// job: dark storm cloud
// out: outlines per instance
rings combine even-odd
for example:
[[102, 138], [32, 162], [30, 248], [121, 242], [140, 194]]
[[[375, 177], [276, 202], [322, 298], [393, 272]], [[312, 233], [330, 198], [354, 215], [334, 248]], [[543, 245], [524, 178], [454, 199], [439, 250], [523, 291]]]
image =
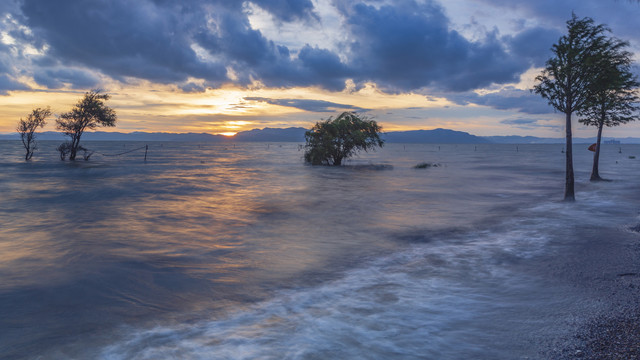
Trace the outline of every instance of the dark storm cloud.
[[265, 38], [260, 31], [252, 29], [247, 18], [237, 13], [226, 10], [217, 12], [214, 18], [216, 26], [215, 32], [208, 27], [200, 28], [198, 33], [195, 34], [195, 40], [211, 54], [215, 56], [223, 57], [234, 62], [255, 66], [270, 60], [274, 50], [274, 44]]
[[32, 63], [37, 66], [40, 67], [52, 67], [59, 66], [60, 62], [55, 58], [51, 56], [39, 56], [32, 59]]
[[[546, 103], [532, 94], [514, 89], [481, 96], [470, 90], [518, 81], [521, 74], [532, 66], [540, 66], [549, 57], [549, 49], [560, 35], [560, 30], [541, 27], [529, 28], [511, 36], [501, 36], [497, 30], [489, 31], [477, 40], [469, 40], [454, 30], [441, 6], [433, 1], [398, 0], [394, 2], [333, 0], [342, 18], [344, 41], [331, 50], [314, 44], [300, 44], [299, 48], [286, 47], [252, 27], [249, 16], [251, 10], [244, 2], [217, 0], [138, 0], [85, 1], [81, 0], [22, 0], [20, 14], [15, 15], [32, 30], [13, 36], [41, 50], [46, 43], [49, 49], [45, 55], [30, 57], [32, 78], [38, 83], [49, 88], [71, 87], [78, 88], [99, 86], [99, 76], [91, 76], [90, 71], [104, 74], [121, 81], [131, 77], [163, 83], [174, 83], [185, 92], [195, 92], [229, 83], [247, 86], [257, 81], [269, 87], [317, 86], [334, 91], [344, 90], [346, 80], [353, 79], [358, 89], [370, 80], [385, 92], [438, 91], [447, 93], [450, 99], [460, 104], [472, 103], [533, 114], [550, 112]], [[277, 22], [294, 22], [300, 26], [317, 26], [322, 23], [310, 0], [253, 0], [252, 3], [270, 13]], [[281, 105], [313, 111], [327, 111], [333, 104], [296, 101]], [[18, 78], [15, 72], [4, 81], [9, 86], [8, 80]]]
[[233, 69], [237, 77], [234, 81], [242, 85], [247, 85], [256, 80], [262, 81], [266, 86], [294, 86], [298, 84], [295, 80], [300, 78], [298, 68], [291, 59], [289, 49], [284, 46], [278, 46], [272, 41], [263, 36], [259, 30], [252, 29], [247, 18], [241, 14], [229, 11], [224, 11], [216, 14], [215, 20], [216, 28], [215, 32], [207, 27], [200, 29], [194, 36], [194, 40], [215, 58], [219, 58]]
[[505, 41], [508, 45], [512, 54], [524, 60], [528, 60], [531, 66], [543, 67], [547, 59], [552, 55], [551, 48], [563, 34], [558, 30], [539, 27], [527, 29], [514, 36], [505, 37]]
[[193, 19], [192, 26], [199, 26], [204, 19], [185, 14], [179, 5], [160, 7], [146, 1], [133, 2], [124, 0], [102, 1], [62, 0], [58, 1], [38, 0], [24, 0], [22, 9], [30, 27], [51, 46], [51, 53], [63, 61], [86, 66], [116, 77], [129, 76], [164, 82], [182, 81], [191, 76], [216, 80], [223, 80], [227, 70], [219, 64], [205, 63], [199, 60], [195, 52], [189, 47], [184, 26]]
[[46, 87], [49, 89], [58, 89], [63, 87], [64, 83], [56, 78], [55, 77], [51, 77], [46, 71], [39, 72], [41, 71], [34, 73], [34, 79], [38, 84]]
[[545, 114], [553, 112], [553, 108], [548, 105], [546, 101], [539, 96], [528, 91], [515, 88], [510, 86], [496, 92], [480, 95], [474, 92], [458, 93], [451, 93], [443, 95], [448, 99], [460, 105], [474, 104], [487, 106], [501, 110], [514, 110], [528, 114]]
[[[165, 83], [186, 81], [190, 77], [204, 79], [209, 87], [232, 81], [246, 86], [256, 79], [268, 86], [285, 87], [304, 85], [318, 85], [332, 89], [344, 88], [344, 76], [347, 71], [333, 72], [341, 66], [336, 55], [323, 49], [304, 47], [296, 57], [292, 57], [288, 48], [265, 38], [259, 30], [252, 29], [248, 17], [238, 2], [222, 2], [188, 1], [181, 3], [170, 1], [136, 1], [116, 0], [108, 2], [95, 2], [89, 6], [81, 0], [66, 0], [54, 2], [46, 0], [25, 0], [22, 8], [30, 27], [51, 46], [50, 55], [67, 63], [86, 66], [121, 80], [127, 76]], [[314, 19], [310, 1], [255, 1], [256, 4], [270, 11], [279, 20]], [[59, 86], [55, 81], [46, 81], [40, 76], [40, 83]], [[227, 77], [227, 67], [231, 68], [236, 76]], [[199, 45], [206, 53], [198, 53], [194, 46]], [[192, 91], [197, 89], [187, 84], [183, 88]]]
[[16, 90], [27, 90], [30, 88], [24, 84], [14, 80], [5, 74], [0, 74], [0, 95], [7, 95], [9, 91]]
[[[20, 69], [16, 65], [25, 57], [21, 50], [15, 46], [5, 44], [0, 41], [0, 95], [7, 95], [9, 91], [16, 90], [28, 90], [30, 87], [16, 79], [20, 77], [21, 73]], [[13, 29], [5, 24], [0, 24], [0, 30], [4, 30], [8, 32], [13, 32]], [[4, 7], [0, 7], [1, 12]], [[6, 9], [9, 6], [4, 5]]]
[[566, 21], [571, 18], [572, 11], [579, 17], [592, 17], [596, 22], [606, 24], [611, 27], [615, 36], [625, 38], [637, 37], [638, 29], [637, 20], [640, 16], [640, 5], [637, 1], [629, 0], [586, 1], [582, 0], [540, 0], [536, 1], [522, 0], [479, 0], [485, 3], [500, 7], [518, 10], [521, 14], [529, 19], [538, 19], [545, 23], [551, 23], [559, 29], [564, 30]]
[[342, 63], [337, 55], [325, 49], [321, 49], [317, 47], [312, 47], [307, 45], [301, 49], [298, 55], [298, 61], [310, 84], [317, 83], [330, 90], [341, 90], [344, 88], [346, 79], [350, 77], [354, 71], [350, 69], [348, 65]]
[[302, 110], [314, 112], [333, 112], [342, 110], [361, 111], [366, 109], [354, 106], [319, 100], [299, 99], [274, 99], [259, 97], [245, 97], [244, 100], [249, 101], [255, 101], [264, 102], [275, 105], [297, 108]]
[[0, 73], [4, 74], [9, 72], [10, 71], [10, 67], [8, 64], [10, 58], [5, 55], [10, 51], [9, 47], [5, 45], [0, 42]]
[[327, 50], [307, 45], [302, 48], [294, 58], [286, 46], [276, 45], [272, 40], [268, 40], [259, 30], [252, 29], [247, 18], [237, 13], [225, 12], [216, 16], [217, 32], [212, 32], [208, 29], [203, 29], [194, 36], [196, 42], [214, 56], [226, 59], [226, 63], [232, 67], [237, 77], [236, 82], [242, 85], [246, 85], [257, 79], [269, 87], [284, 87], [318, 85], [331, 90], [340, 90], [344, 88], [344, 83], [349, 73], [348, 67], [341, 62], [337, 55]]
[[464, 91], [493, 84], [516, 81], [519, 74], [528, 69], [528, 64], [523, 62], [509, 54], [495, 32], [489, 33], [483, 41], [471, 42], [450, 27], [449, 21], [441, 7], [432, 2], [420, 5], [414, 1], [402, 1], [389, 5], [377, 7], [361, 3], [354, 5], [348, 13], [349, 30], [354, 34], [355, 41], [351, 45], [351, 54], [354, 59], [353, 67], [359, 69], [358, 78], [362, 80], [372, 80], [399, 90], [406, 90], [429, 86], [455, 91]]
[[[391, 5], [374, 6], [362, 1], [341, 3], [337, 8], [342, 12], [348, 41], [341, 45], [345, 56], [342, 60], [335, 52], [310, 44], [294, 50], [266, 38], [259, 30], [253, 29], [241, 2], [191, 0], [180, 2], [165, 0], [141, 1], [23, 0], [22, 11], [30, 28], [50, 46], [49, 54], [62, 62], [90, 68], [119, 79], [127, 76], [167, 83], [171, 82], [184, 83], [191, 77], [205, 80], [207, 86], [218, 86], [226, 81], [246, 85], [256, 80], [272, 87], [319, 86], [332, 90], [344, 89], [346, 79], [353, 79], [360, 85], [368, 81], [376, 82], [382, 90], [400, 92], [430, 87], [454, 91], [464, 91], [498, 83], [513, 82], [531, 63], [523, 57], [539, 63], [538, 48], [548, 48], [550, 44], [528, 48], [520, 46], [530, 39], [524, 34], [510, 38], [506, 45], [496, 32], [490, 32], [480, 41], [469, 41], [452, 29], [441, 7], [433, 2], [420, 3], [410, 0], [395, 2]], [[252, 2], [269, 12], [279, 21], [318, 21], [311, 0], [256, 0]], [[40, 73], [40, 83], [57, 86], [56, 81], [46, 81]], [[188, 85], [181, 85], [186, 89], [196, 89]], [[197, 45], [206, 53], [198, 52]]]
[[2, 0], [4, 1], [0, 1], [0, 14], [12, 14], [12, 16], [18, 16], [16, 15], [20, 13], [16, 10], [18, 10], [20, 5], [20, 0]]
[[55, 89], [62, 88], [65, 84], [69, 84], [73, 89], [82, 89], [93, 88], [97, 86], [99, 82], [99, 78], [90, 72], [82, 70], [77, 70], [66, 68], [53, 70], [50, 69], [37, 71], [34, 75], [34, 80], [39, 84], [45, 86], [50, 89]]
[[278, 19], [283, 21], [290, 22], [296, 20], [307, 20], [312, 19], [317, 20], [317, 16], [314, 12], [314, 6], [310, 0], [256, 0], [251, 1], [269, 12]]

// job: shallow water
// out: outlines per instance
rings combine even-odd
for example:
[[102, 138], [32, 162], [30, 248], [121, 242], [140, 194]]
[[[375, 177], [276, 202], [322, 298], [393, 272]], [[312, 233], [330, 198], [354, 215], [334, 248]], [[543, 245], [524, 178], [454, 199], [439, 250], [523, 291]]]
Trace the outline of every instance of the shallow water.
[[[63, 162], [56, 158], [55, 143], [43, 141], [32, 162], [23, 163], [20, 142], [0, 142], [0, 346], [2, 358], [207, 359], [385, 359], [534, 358], [550, 338], [564, 335], [573, 316], [598, 305], [591, 293], [535, 271], [535, 264], [588, 227], [590, 234], [615, 231], [622, 237], [636, 236], [624, 229], [636, 219], [640, 162], [628, 155], [640, 155], [640, 145], [604, 146], [600, 174], [614, 182], [588, 183], [591, 155], [583, 145], [576, 145], [577, 204], [560, 203], [564, 179], [562, 145], [389, 145], [377, 152], [364, 154], [339, 168], [305, 166], [297, 144], [230, 144], [150, 143], [147, 162], [141, 149], [119, 156], [104, 156], [139, 148], [144, 143], [92, 142], [84, 146], [97, 150], [90, 161]], [[411, 168], [424, 161], [440, 165], [426, 169]]]

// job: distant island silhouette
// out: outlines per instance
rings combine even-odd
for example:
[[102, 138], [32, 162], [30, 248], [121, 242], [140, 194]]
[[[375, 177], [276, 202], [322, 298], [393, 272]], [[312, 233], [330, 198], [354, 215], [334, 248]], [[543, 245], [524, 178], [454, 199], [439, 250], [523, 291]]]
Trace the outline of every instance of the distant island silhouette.
[[[136, 132], [127, 133], [119, 132], [106, 132], [102, 131], [86, 132], [83, 141], [167, 141], [202, 142], [305, 142], [304, 133], [307, 129], [301, 127], [275, 128], [265, 128], [239, 132], [233, 136], [228, 136], [205, 133]], [[530, 136], [477, 136], [461, 131], [438, 128], [431, 130], [392, 131], [383, 133], [383, 137], [387, 143], [420, 143], [461, 144], [561, 144], [566, 140], [562, 137], [556, 138], [546, 138]], [[626, 137], [628, 138], [606, 138], [604, 143], [625, 144], [640, 143], [640, 138]], [[37, 134], [39, 140], [64, 140], [63, 135], [58, 132], [48, 131]], [[11, 134], [0, 134], [0, 140], [19, 140], [19, 134], [13, 133]], [[574, 138], [574, 143], [595, 143], [595, 137], [590, 138]]]

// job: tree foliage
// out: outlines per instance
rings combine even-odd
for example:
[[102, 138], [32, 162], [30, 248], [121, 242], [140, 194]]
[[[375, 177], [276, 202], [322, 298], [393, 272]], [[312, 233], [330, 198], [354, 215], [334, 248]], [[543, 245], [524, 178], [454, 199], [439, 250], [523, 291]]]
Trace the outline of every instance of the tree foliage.
[[607, 50], [602, 53], [598, 62], [599, 71], [591, 85], [590, 92], [584, 107], [577, 112], [581, 117], [578, 121], [588, 126], [598, 126], [602, 125], [610, 127], [625, 124], [636, 119], [639, 99], [637, 91], [640, 84], [631, 70], [633, 54], [625, 50], [630, 43], [615, 39], [610, 39]]
[[567, 22], [568, 33], [560, 38], [557, 43], [552, 46], [553, 57], [548, 59], [542, 73], [535, 78], [538, 83], [534, 87], [533, 91], [548, 100], [549, 104], [562, 113], [572, 113], [582, 108], [587, 100], [592, 83], [599, 71], [598, 61], [608, 42], [605, 33], [610, 30], [603, 25], [596, 25], [591, 18], [578, 19], [576, 15], [572, 13], [572, 19]]
[[341, 165], [343, 160], [355, 155], [359, 151], [363, 150], [366, 151], [383, 146], [384, 142], [379, 135], [382, 130], [381, 126], [374, 121], [370, 119], [352, 112], [344, 112], [334, 119], [330, 118], [326, 120], [316, 123], [313, 128], [305, 132], [306, 145], [304, 157], [306, 162], [316, 165]]
[[626, 50], [628, 43], [611, 37], [607, 42], [607, 46], [598, 59], [598, 68], [600, 69], [591, 85], [588, 97], [583, 108], [577, 112], [581, 117], [579, 121], [588, 126], [595, 126], [598, 130], [591, 177], [592, 181], [602, 180], [599, 174], [598, 166], [603, 126], [611, 127], [627, 123], [637, 118], [638, 104], [639, 99], [637, 92], [640, 85], [631, 70], [632, 54]]
[[[93, 90], [84, 94], [84, 97], [73, 107], [71, 111], [61, 115], [56, 120], [58, 129], [64, 133], [64, 135], [69, 136], [70, 140], [67, 145], [58, 147], [63, 160], [68, 152], [70, 160], [75, 160], [77, 152], [80, 148], [80, 139], [85, 130], [90, 129], [94, 129], [100, 126], [114, 127], [116, 120], [116, 114], [114, 110], [104, 104], [111, 97], [107, 94], [103, 94], [98, 90]], [[65, 150], [64, 156], [60, 148]]]
[[575, 200], [572, 148], [572, 114], [585, 108], [587, 102], [599, 72], [598, 63], [608, 44], [608, 39], [605, 34], [609, 30], [603, 25], [596, 25], [593, 19], [589, 18], [580, 19], [573, 13], [571, 18], [567, 23], [567, 34], [562, 36], [552, 47], [553, 56], [547, 62], [541, 74], [536, 77], [537, 83], [532, 90], [547, 100], [549, 104], [559, 111], [565, 114], [566, 148], [566, 174], [564, 199], [570, 201]]
[[46, 118], [52, 115], [49, 107], [45, 108], [36, 108], [27, 116], [26, 120], [20, 119], [16, 131], [20, 134], [21, 140], [26, 152], [25, 155], [25, 162], [31, 159], [35, 150], [37, 150], [37, 144], [35, 140], [35, 132], [39, 126], [41, 129], [46, 123]]

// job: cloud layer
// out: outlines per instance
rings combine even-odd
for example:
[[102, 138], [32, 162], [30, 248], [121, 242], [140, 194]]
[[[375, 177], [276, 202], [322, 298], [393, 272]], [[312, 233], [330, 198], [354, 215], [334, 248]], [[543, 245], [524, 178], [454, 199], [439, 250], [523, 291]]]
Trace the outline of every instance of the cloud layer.
[[[482, 97], [472, 90], [517, 83], [524, 71], [542, 65], [550, 54], [550, 48], [564, 30], [564, 22], [574, 8], [579, 16], [592, 16], [602, 23], [616, 21], [614, 30], [619, 29], [621, 35], [636, 33], [635, 21], [624, 20], [621, 8], [640, 14], [640, 5], [627, 3], [604, 7], [598, 0], [583, 1], [573, 0], [563, 3], [492, 0], [481, 0], [487, 7], [519, 14], [509, 29], [499, 29], [489, 23], [473, 35], [461, 32], [468, 24], [453, 24], [446, 8], [434, 0], [317, 0], [260, 0], [238, 1], [214, 0], [56, 0], [8, 0], [0, 3], [0, 95], [12, 90], [29, 89], [29, 84], [50, 89], [84, 89], [101, 86], [103, 81], [133, 82], [141, 80], [164, 84], [174, 84], [185, 92], [197, 92], [231, 83], [240, 86], [281, 88], [316, 87], [336, 91], [359, 89], [369, 83], [375, 83], [377, 89], [390, 93], [416, 92], [446, 97], [459, 104], [473, 103], [500, 109], [514, 109], [523, 113], [538, 114], [550, 111], [543, 101], [510, 86]], [[331, 41], [320, 43], [307, 43], [279, 37], [277, 32], [265, 30], [255, 18], [256, 8], [270, 24], [297, 28], [306, 33], [324, 32]], [[280, 104], [318, 112], [331, 108], [331, 104], [292, 102], [285, 99]], [[326, 8], [331, 8], [332, 20], [326, 16]]]
[[[441, 6], [432, 1], [403, 0], [380, 6], [378, 1], [336, 2], [346, 39], [333, 50], [322, 48], [315, 44], [302, 44], [297, 48], [291, 48], [267, 37], [249, 21], [250, 10], [240, 2], [192, 0], [182, 2], [163, 0], [115, 0], [107, 1], [59, 0], [22, 0], [19, 4], [20, 13], [16, 15], [35, 35], [33, 39], [46, 43], [48, 48], [40, 62], [49, 64], [38, 69], [34, 75], [38, 84], [55, 89], [69, 83], [74, 87], [83, 87], [97, 79], [77, 69], [83, 67], [123, 81], [129, 77], [164, 83], [179, 83], [187, 89], [198, 89], [193, 84], [189, 85], [190, 79], [204, 80], [206, 86], [219, 86], [224, 83], [251, 84], [257, 81], [271, 87], [319, 86], [331, 90], [342, 90], [349, 78], [359, 85], [372, 81], [386, 91], [404, 92], [429, 87], [450, 91], [466, 91], [491, 85], [517, 81], [519, 75], [531, 66], [540, 64], [556, 33], [550, 29], [533, 28], [513, 37], [501, 37], [497, 31], [488, 32], [482, 39], [470, 41], [453, 29]], [[302, 27], [322, 27], [322, 21], [310, 0], [252, 0], [252, 4], [264, 10], [278, 22], [297, 22]], [[77, 67], [74, 71], [58, 69], [66, 65]]]
[[349, 105], [320, 100], [300, 99], [273, 99], [261, 97], [245, 97], [244, 101], [253, 101], [264, 102], [269, 104], [290, 107], [313, 112], [327, 112], [350, 111], [367, 111], [367, 109]]

